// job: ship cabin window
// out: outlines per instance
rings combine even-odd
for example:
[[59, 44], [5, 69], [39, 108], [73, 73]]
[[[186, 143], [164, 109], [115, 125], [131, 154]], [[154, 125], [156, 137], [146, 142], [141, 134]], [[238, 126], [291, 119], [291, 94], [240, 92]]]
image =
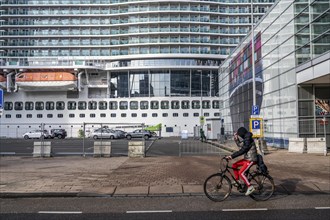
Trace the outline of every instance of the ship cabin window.
[[142, 113], [142, 117], [147, 117], [147, 113]]
[[157, 101], [151, 101], [151, 109], [159, 109], [159, 102]]
[[47, 114], [47, 118], [53, 118], [53, 114]]
[[192, 101], [192, 109], [200, 109], [200, 101]]
[[204, 117], [208, 117], [209, 115], [209, 113], [204, 113]]
[[28, 114], [27, 113], [26, 118], [32, 118], [32, 114]]
[[54, 110], [54, 106], [55, 106], [54, 102], [50, 101], [46, 102], [46, 110]]
[[20, 114], [16, 114], [16, 118], [22, 118], [22, 115]]
[[44, 110], [44, 102], [36, 102], [35, 105], [35, 109], [38, 110]]
[[181, 108], [184, 109], [189, 109], [190, 105], [189, 107], [189, 101], [182, 101], [181, 104]]
[[183, 113], [183, 117], [189, 117], [189, 113]]
[[164, 117], [168, 117], [168, 113], [163, 113], [162, 116]]
[[99, 104], [99, 110], [107, 110], [107, 102], [105, 101], [100, 101]]
[[37, 114], [37, 118], [43, 118], [43, 115], [41, 114]]
[[106, 117], [106, 114], [105, 113], [101, 113], [100, 116], [101, 117]]
[[158, 114], [156, 113], [152, 113], [152, 117], [158, 117]]
[[179, 109], [180, 108], [179, 101], [171, 101], [171, 109]]
[[215, 112], [217, 113], [214, 113], [215, 118], [216, 117], [220, 117], [220, 113], [219, 112]]
[[79, 101], [78, 104], [78, 109], [81, 110], [86, 110], [86, 107], [87, 105], [85, 101]]
[[132, 113], [131, 116], [132, 117], [137, 117], [137, 114], [136, 113]]
[[173, 113], [173, 117], [178, 117], [178, 113]]
[[109, 105], [110, 110], [114, 110], [118, 109], [118, 106], [117, 101], [111, 101], [110, 100]]
[[219, 109], [219, 101], [218, 100], [214, 100], [213, 102], [212, 100], [212, 108], [215, 109]]
[[59, 118], [63, 118], [63, 114], [58, 114], [57, 117]]
[[13, 103], [11, 102], [5, 102], [4, 109], [5, 110], [13, 110]]
[[210, 101], [202, 101], [202, 108], [205, 109], [210, 109]]
[[199, 113], [194, 113], [193, 116], [195, 117], [199, 117]]
[[136, 101], [131, 101], [130, 104], [130, 109], [133, 110], [137, 110], [138, 108], [138, 102]]
[[25, 102], [25, 110], [33, 110], [34, 106], [34, 103], [32, 102]]
[[5, 117], [7, 118], [11, 118], [11, 115], [10, 114], [6, 114]]
[[71, 114], [73, 113], [69, 114], [69, 118], [74, 118], [75, 116], [75, 114]]
[[114, 118], [116, 117], [116, 114], [115, 113], [111, 113], [111, 115], [110, 116]]
[[14, 109], [17, 110], [23, 110], [23, 102], [15, 102], [15, 104]]
[[161, 101], [161, 109], [169, 109], [169, 101]]
[[96, 116], [93, 112], [91, 115], [90, 113], [90, 118], [95, 118]]
[[63, 101], [59, 101], [57, 102], [56, 103], [56, 110], [64, 110], [65, 108], [65, 103]]
[[140, 104], [140, 109], [148, 109], [148, 101], [141, 101]]
[[128, 108], [128, 102], [126, 101], [120, 101], [119, 106], [120, 109], [123, 110], [127, 110]]
[[67, 106], [68, 110], [76, 110], [76, 102], [74, 101], [69, 101], [68, 104], [68, 108]]
[[122, 117], [126, 117], [128, 115], [126, 113], [122, 113], [121, 116]]
[[96, 110], [97, 108], [97, 102], [95, 101], [89, 101], [88, 104], [88, 109], [91, 110]]
[[85, 118], [85, 113], [84, 115], [83, 113], [78, 116], [81, 118]]

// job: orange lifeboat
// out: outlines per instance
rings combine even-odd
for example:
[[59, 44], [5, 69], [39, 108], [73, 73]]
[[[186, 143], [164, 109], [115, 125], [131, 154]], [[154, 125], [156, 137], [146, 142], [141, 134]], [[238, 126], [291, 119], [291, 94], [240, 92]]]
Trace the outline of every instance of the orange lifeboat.
[[0, 75], [0, 88], [3, 89], [7, 88], [7, 81], [5, 76], [1, 74]]
[[53, 90], [59, 91], [59, 90], [63, 91], [75, 89], [77, 86], [77, 78], [73, 73], [67, 72], [26, 72], [20, 74], [16, 76], [16, 83], [20, 88], [25, 90], [46, 91], [55, 91]]

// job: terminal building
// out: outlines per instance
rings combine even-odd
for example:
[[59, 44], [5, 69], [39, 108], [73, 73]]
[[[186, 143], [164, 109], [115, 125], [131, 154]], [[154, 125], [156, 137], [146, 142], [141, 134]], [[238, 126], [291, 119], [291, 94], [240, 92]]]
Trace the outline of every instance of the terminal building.
[[[227, 58], [219, 69], [219, 83], [220, 111], [225, 131], [231, 133], [241, 126], [249, 127], [249, 120], [252, 114], [253, 96], [255, 96], [255, 103], [260, 109], [260, 116], [263, 120], [264, 136], [268, 145], [287, 149], [290, 138], [322, 138], [326, 136], [326, 143], [329, 150], [330, 144], [330, 30], [330, 2], [326, 0], [278, 0], [258, 23], [253, 30]], [[254, 50], [255, 74], [252, 73], [252, 50]], [[254, 38], [254, 45], [252, 45], [252, 34]]]
[[[251, 29], [251, 0], [201, 0], [197, 1], [183, 0], [179, 1], [167, 0], [46, 0], [1, 0], [0, 36], [0, 85], [4, 92], [4, 110], [0, 120], [6, 136], [17, 137], [41, 123], [45, 123], [47, 128], [69, 128], [69, 136], [75, 136], [82, 123], [108, 123], [119, 125], [129, 123], [151, 125], [162, 124], [162, 136], [177, 136], [183, 130], [193, 133], [200, 124], [202, 116], [208, 118], [220, 118], [218, 67]], [[275, 0], [254, 0], [254, 23], [258, 21], [273, 4]]]

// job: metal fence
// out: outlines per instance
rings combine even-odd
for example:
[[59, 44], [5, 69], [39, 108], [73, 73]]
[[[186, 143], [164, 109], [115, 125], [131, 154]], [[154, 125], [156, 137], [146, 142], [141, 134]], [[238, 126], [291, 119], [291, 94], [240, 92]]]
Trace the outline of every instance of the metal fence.
[[[139, 128], [144, 128], [144, 124], [130, 123], [121, 124], [103, 123], [92, 123], [70, 124], [59, 124], [55, 123], [41, 124], [38, 123], [34, 124], [20, 124], [0, 124], [0, 155], [17, 155], [32, 156], [35, 142], [41, 142], [42, 148], [50, 143], [51, 145], [53, 156], [60, 155], [77, 155], [86, 156], [94, 154], [94, 141], [101, 143], [109, 141], [108, 137], [102, 135], [102, 129], [101, 129], [101, 135], [98, 140], [94, 140], [91, 135], [93, 131], [100, 128], [107, 128], [129, 132]], [[112, 144], [112, 150], [111, 155], [113, 156], [122, 155], [127, 156], [128, 148], [126, 141], [114, 141]], [[51, 129], [64, 129], [68, 135], [63, 140], [56, 137], [51, 138]], [[30, 137], [24, 140], [24, 136], [29, 136], [34, 129], [40, 131], [39, 136]], [[43, 130], [48, 130], [48, 135], [43, 135]], [[134, 140], [142, 140], [137, 138]], [[120, 137], [125, 139], [125, 136]]]
[[211, 144], [206, 142], [202, 142], [198, 139], [194, 138], [188, 138], [184, 139], [181, 139], [180, 143], [179, 144], [179, 154], [180, 156], [187, 155], [220, 155], [225, 154], [223, 150], [217, 146]]

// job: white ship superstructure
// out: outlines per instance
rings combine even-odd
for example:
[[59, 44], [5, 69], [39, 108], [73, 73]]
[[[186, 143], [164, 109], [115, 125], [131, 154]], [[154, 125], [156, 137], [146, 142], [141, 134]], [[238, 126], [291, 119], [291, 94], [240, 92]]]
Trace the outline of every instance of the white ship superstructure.
[[[209, 118], [221, 118], [220, 111], [218, 69], [220, 64], [250, 30], [251, 24], [251, 4], [249, 0], [170, 1], [157, 0], [153, 1], [109, 0], [2, 0], [1, 4], [0, 35], [0, 86], [5, 92], [4, 112], [1, 118], [1, 126], [40, 123], [53, 123], [67, 125], [83, 123], [133, 123], [151, 125], [162, 123], [164, 136], [178, 135], [181, 130], [193, 132], [195, 127], [200, 125], [200, 115]], [[259, 0], [254, 2], [254, 23], [268, 10], [275, 0]]]

